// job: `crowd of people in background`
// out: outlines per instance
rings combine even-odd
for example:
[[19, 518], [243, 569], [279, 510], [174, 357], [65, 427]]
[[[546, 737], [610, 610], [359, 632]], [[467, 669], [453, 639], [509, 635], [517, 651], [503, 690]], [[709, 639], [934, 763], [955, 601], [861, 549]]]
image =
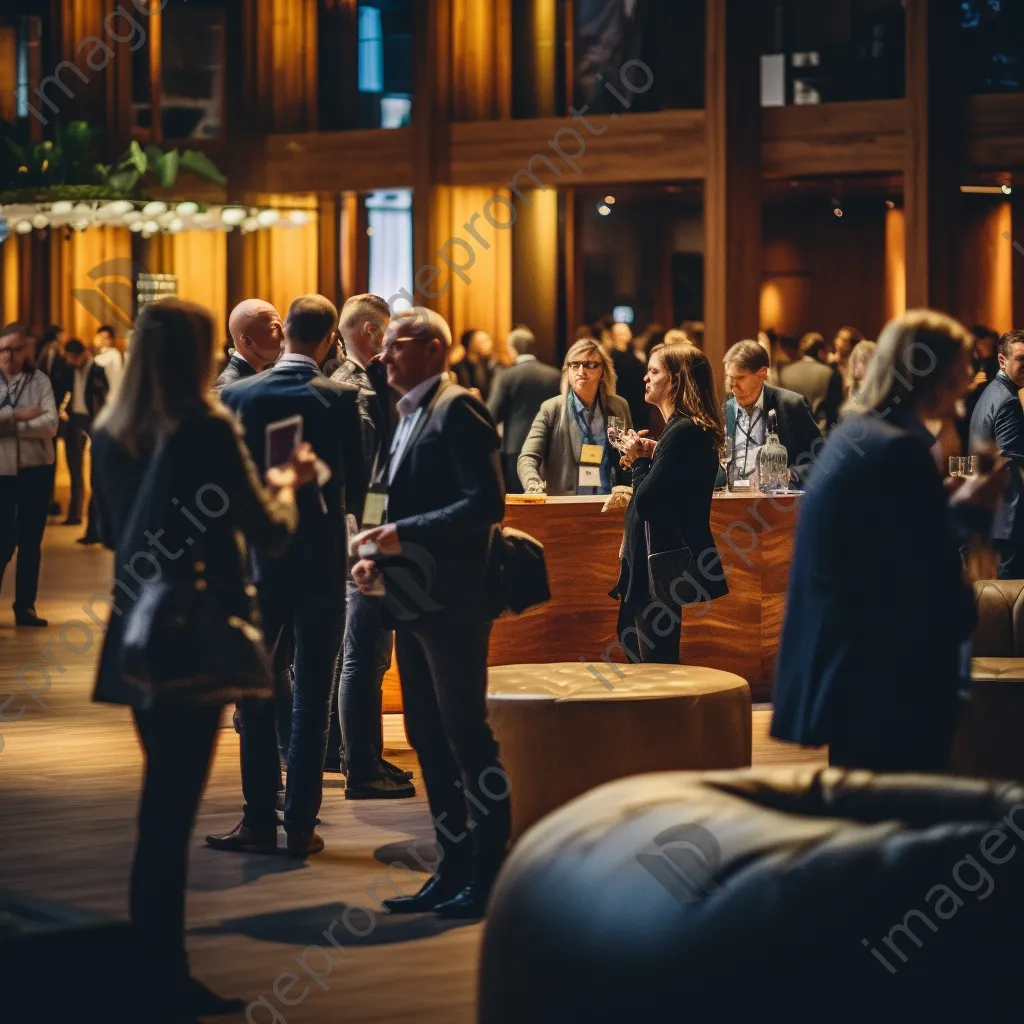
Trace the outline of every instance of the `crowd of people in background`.
[[[224, 362], [209, 313], [177, 299], [153, 304], [141, 312], [126, 360], [106, 326], [87, 344], [51, 326], [38, 346], [15, 324], [0, 332], [0, 569], [19, 551], [14, 612], [18, 625], [45, 626], [35, 607], [43, 532], [54, 505], [55, 436], [62, 436], [72, 486], [66, 525], [88, 524], [81, 541], [117, 551], [114, 609], [100, 664], [95, 699], [130, 705], [147, 758], [132, 884], [132, 917], [153, 963], [152, 987], [191, 1013], [232, 1008], [189, 977], [183, 934], [186, 850], [216, 738], [220, 706], [157, 705], [121, 671], [128, 621], [117, 588], [131, 594], [133, 553], [156, 546], [179, 581], [216, 594], [234, 618], [261, 625], [268, 677], [234, 679], [221, 701], [237, 703], [243, 810], [234, 830], [205, 838], [212, 849], [309, 857], [325, 847], [317, 831], [325, 770], [345, 773], [347, 799], [395, 799], [416, 794], [412, 775], [383, 758], [382, 684], [394, 650], [399, 663], [407, 732], [421, 766], [440, 859], [420, 892], [383, 901], [388, 912], [481, 917], [510, 836], [508, 785], [486, 717], [486, 666], [491, 623], [485, 592], [486, 570], [507, 494], [596, 497], [622, 490], [626, 505], [620, 565], [608, 599], [618, 601], [620, 645], [631, 661], [678, 663], [684, 607], [720, 599], [730, 590], [709, 524], [715, 489], [758, 493], [758, 452], [776, 440], [786, 449], [786, 487], [803, 493], [774, 699], [773, 735], [802, 744], [829, 744], [832, 763], [885, 771], [946, 768], [973, 608], [960, 557], [974, 534], [995, 540], [1002, 576], [1024, 577], [1024, 515], [1017, 517], [1021, 477], [994, 458], [1024, 466], [1024, 332], [971, 331], [933, 311], [911, 311], [887, 325], [876, 343], [851, 327], [792, 340], [769, 331], [729, 346], [720, 365], [729, 395], [723, 403], [697, 324], [641, 332], [608, 317], [578, 330], [559, 367], [544, 364], [531, 328], [517, 324], [501, 352], [487, 331], [467, 328], [455, 343], [443, 318], [421, 307], [395, 314], [377, 295], [353, 296], [339, 312], [326, 297], [296, 297], [285, 315], [259, 298], [232, 309]], [[175, 497], [201, 494], [215, 483], [228, 502], [189, 559], [176, 557], [197, 540]], [[302, 420], [302, 441], [279, 457], [270, 452], [268, 434], [289, 417]], [[910, 610], [890, 582], [896, 565], [923, 585]], [[946, 474], [967, 447], [990, 455], [971, 472]], [[91, 438], [93, 488], [86, 506], [82, 465]]]

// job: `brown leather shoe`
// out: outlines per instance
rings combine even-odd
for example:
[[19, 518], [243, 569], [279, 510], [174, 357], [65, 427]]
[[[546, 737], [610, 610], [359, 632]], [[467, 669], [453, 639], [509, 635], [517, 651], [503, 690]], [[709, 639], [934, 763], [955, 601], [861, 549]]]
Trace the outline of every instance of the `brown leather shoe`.
[[314, 830], [293, 832], [287, 833], [287, 851], [290, 856], [302, 858], [321, 852], [325, 845], [323, 839]]
[[257, 829], [246, 825], [244, 821], [228, 834], [219, 836], [207, 835], [206, 842], [211, 848], [236, 852], [251, 852], [269, 854], [275, 854], [279, 852], [277, 840], [277, 826]]

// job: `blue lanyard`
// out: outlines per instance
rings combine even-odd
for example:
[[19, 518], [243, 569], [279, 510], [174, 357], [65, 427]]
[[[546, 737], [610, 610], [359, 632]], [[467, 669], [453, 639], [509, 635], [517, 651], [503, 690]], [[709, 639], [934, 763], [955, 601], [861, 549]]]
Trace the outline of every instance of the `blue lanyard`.
[[593, 432], [593, 421], [597, 412], [599, 399], [596, 398], [593, 408], [588, 411], [572, 390], [568, 392], [567, 400], [583, 437], [583, 443], [589, 444], [604, 443], [597, 440]]
[[21, 376], [20, 386], [16, 392], [13, 391], [6, 375], [0, 372], [0, 380], [4, 387], [4, 394], [3, 401], [0, 401], [0, 409], [8, 407], [15, 408], [27, 383], [27, 375], [23, 373]]

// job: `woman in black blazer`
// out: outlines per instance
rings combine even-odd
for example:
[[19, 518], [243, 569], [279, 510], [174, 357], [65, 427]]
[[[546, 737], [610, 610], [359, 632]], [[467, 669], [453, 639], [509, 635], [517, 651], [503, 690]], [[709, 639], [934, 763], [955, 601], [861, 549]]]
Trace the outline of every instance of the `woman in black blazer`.
[[[691, 346], [661, 346], [652, 350], [645, 379], [645, 400], [659, 409], [667, 425], [658, 443], [637, 435], [625, 454], [632, 467], [633, 495], [626, 512], [623, 551], [619, 580], [610, 595], [621, 600], [618, 629], [620, 642], [631, 660], [655, 663], [679, 664], [682, 605], [701, 604], [725, 595], [728, 589], [710, 526], [711, 502], [718, 470], [723, 427], [710, 364], [701, 351]], [[688, 547], [692, 560], [688, 568], [678, 565], [671, 578], [663, 578], [664, 566], [648, 563], [648, 554], [675, 551]], [[667, 601], [658, 600], [657, 591], [664, 590]]]
[[[268, 489], [263, 488], [234, 424], [217, 399], [209, 399], [216, 359], [213, 320], [202, 308], [172, 299], [148, 306], [139, 317], [121, 389], [97, 420], [92, 442], [93, 477], [101, 540], [117, 553], [110, 622], [101, 658], [94, 700], [131, 706], [146, 757], [137, 846], [132, 869], [130, 910], [146, 972], [137, 989], [153, 1002], [138, 1019], [169, 1021], [228, 1011], [238, 1006], [218, 998], [190, 976], [184, 942], [184, 913], [189, 837], [213, 752], [222, 707], [152, 703], [124, 678], [119, 668], [125, 621], [144, 584], [155, 578], [193, 577], [195, 560], [204, 560], [207, 585], [229, 614], [252, 619], [254, 589], [249, 578], [244, 539], [278, 552], [287, 546], [297, 523], [294, 489], [314, 477], [314, 458], [306, 447], [285, 468], [267, 472]], [[139, 494], [148, 466], [160, 448], [159, 476], [146, 494]], [[136, 498], [149, 513], [132, 526]]]

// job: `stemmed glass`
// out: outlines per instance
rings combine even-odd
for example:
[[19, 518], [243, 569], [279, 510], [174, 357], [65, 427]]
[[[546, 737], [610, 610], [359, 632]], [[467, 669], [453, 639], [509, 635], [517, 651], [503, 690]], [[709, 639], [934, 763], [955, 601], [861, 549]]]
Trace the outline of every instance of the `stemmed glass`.
[[617, 450], [624, 453], [628, 447], [628, 444], [624, 432], [624, 423], [623, 418], [615, 416], [609, 416], [607, 422], [607, 429], [606, 431], [609, 443]]
[[723, 440], [719, 450], [719, 463], [726, 476], [726, 480], [728, 483], [729, 467], [733, 458], [733, 440], [727, 437]]

